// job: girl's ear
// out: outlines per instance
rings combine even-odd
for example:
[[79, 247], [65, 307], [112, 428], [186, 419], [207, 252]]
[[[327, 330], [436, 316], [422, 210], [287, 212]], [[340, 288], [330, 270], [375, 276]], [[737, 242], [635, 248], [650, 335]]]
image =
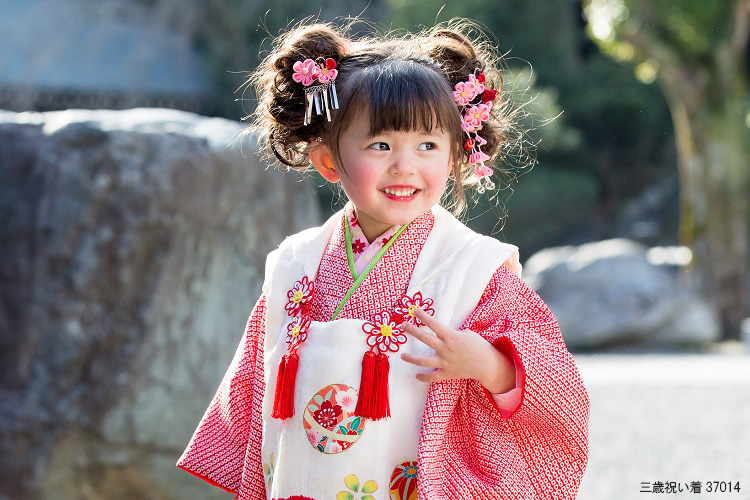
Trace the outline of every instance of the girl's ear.
[[340, 179], [334, 163], [334, 156], [329, 146], [320, 142], [315, 142], [310, 145], [309, 154], [309, 158], [316, 169], [327, 181], [334, 183]]

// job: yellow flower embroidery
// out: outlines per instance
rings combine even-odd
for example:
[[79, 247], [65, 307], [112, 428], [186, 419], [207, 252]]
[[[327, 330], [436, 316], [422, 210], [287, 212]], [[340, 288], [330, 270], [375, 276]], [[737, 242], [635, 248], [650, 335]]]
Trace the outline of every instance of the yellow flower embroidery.
[[[345, 484], [349, 491], [342, 491], [337, 494], [336, 500], [375, 500], [375, 498], [368, 494], [375, 492], [378, 488], [377, 483], [373, 480], [369, 480], [363, 484], [360, 491], [360, 483], [358, 477], [352, 474], [348, 474], [344, 480]], [[359, 493], [363, 493], [363, 495], [359, 495]]]
[[275, 462], [274, 453], [271, 453], [269, 463], [264, 463], [263, 468], [264, 476], [266, 476], [267, 481], [268, 485], [268, 489], [272, 487], [273, 477], [274, 476]]

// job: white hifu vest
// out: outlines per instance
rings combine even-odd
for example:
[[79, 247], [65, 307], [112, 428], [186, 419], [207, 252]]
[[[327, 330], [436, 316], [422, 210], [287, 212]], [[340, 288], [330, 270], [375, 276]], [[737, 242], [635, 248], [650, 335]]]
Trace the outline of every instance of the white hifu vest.
[[[280, 358], [287, 352], [287, 325], [292, 319], [285, 309], [288, 299], [287, 292], [304, 276], [313, 282], [324, 251], [334, 230], [344, 216], [340, 210], [321, 226], [304, 231], [288, 238], [268, 256], [263, 291], [266, 297], [266, 334], [264, 348], [265, 395], [263, 401], [263, 430], [262, 459], [268, 498], [281, 499], [296, 495], [320, 499], [335, 499], [339, 492], [349, 492], [356, 498], [370, 496], [375, 499], [401, 498], [402, 493], [389, 493], [395, 466], [417, 459], [419, 436], [428, 384], [416, 380], [415, 375], [426, 370], [399, 359], [402, 352], [422, 356], [433, 354], [432, 350], [411, 336], [398, 352], [389, 354], [390, 368], [389, 387], [391, 418], [375, 421], [354, 417], [351, 397], [359, 388], [363, 354], [369, 349], [362, 326], [373, 318], [342, 319], [326, 322], [312, 321], [307, 339], [300, 347], [293, 416], [282, 421], [271, 417]], [[442, 207], [434, 205], [435, 222], [415, 265], [407, 291], [409, 297], [418, 292], [433, 300], [434, 318], [458, 330], [475, 308], [492, 275], [518, 248], [473, 232]]]

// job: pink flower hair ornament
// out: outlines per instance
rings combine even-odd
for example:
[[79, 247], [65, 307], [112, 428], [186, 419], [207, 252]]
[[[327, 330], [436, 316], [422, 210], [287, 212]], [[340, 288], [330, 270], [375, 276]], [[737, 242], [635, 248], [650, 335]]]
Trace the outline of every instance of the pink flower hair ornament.
[[467, 80], [455, 84], [453, 94], [454, 101], [462, 108], [462, 130], [468, 135], [463, 147], [469, 154], [469, 163], [473, 166], [474, 172], [479, 180], [477, 191], [482, 194], [486, 189], [494, 189], [495, 185], [490, 178], [493, 172], [492, 168], [484, 165], [491, 157], [480, 150], [481, 146], [487, 144], [486, 140], [479, 135], [483, 122], [489, 121], [492, 102], [496, 97], [498, 91], [485, 89], [485, 74], [476, 71], [469, 75]]
[[[330, 109], [338, 109], [339, 105], [336, 91], [335, 80], [338, 73], [336, 60], [330, 58], [317, 57], [317, 60], [309, 59], [296, 61], [293, 66], [294, 71], [292, 78], [295, 82], [300, 83], [305, 87], [305, 105], [304, 126], [310, 125], [312, 117], [312, 109], [314, 104], [317, 115], [322, 115], [324, 109], [327, 120], [331, 122]], [[319, 85], [311, 86], [317, 80]]]

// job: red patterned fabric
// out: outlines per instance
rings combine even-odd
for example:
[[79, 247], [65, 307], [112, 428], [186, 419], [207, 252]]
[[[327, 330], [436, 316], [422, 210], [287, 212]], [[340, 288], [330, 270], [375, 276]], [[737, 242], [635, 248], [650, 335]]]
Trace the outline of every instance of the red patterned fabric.
[[540, 297], [507, 268], [503, 266], [494, 274], [477, 307], [460, 328], [479, 332], [498, 348], [518, 358], [524, 372], [523, 396], [520, 406], [507, 418], [499, 418], [489, 394], [476, 380], [456, 379], [433, 383], [428, 394], [420, 438], [418, 479], [420, 498], [437, 499], [469, 498], [528, 499], [575, 499], [586, 466], [588, 455], [589, 398], [572, 357], [566, 348], [556, 320]]
[[[358, 318], [365, 319], [372, 319], [373, 315], [384, 310], [393, 310], [406, 292], [414, 265], [435, 221], [433, 213], [428, 211], [412, 221], [373, 268], [341, 310], [336, 319]], [[316, 295], [310, 313], [313, 321], [329, 321], [341, 301], [354, 281], [347, 260], [344, 223], [346, 219], [342, 218], [341, 222], [334, 231], [322, 258], [314, 284]]]
[[237, 495], [237, 499], [266, 499], [261, 457], [262, 433], [262, 400], [265, 387], [263, 357], [263, 344], [265, 333], [265, 296], [261, 296], [250, 314], [243, 336], [232, 361], [215, 395], [177, 466], [211, 483]]
[[[490, 499], [574, 499], [587, 463], [589, 399], [574, 362], [563, 341], [556, 320], [538, 296], [506, 267], [500, 267], [491, 278], [477, 307], [460, 328], [478, 332], [513, 359], [523, 372], [523, 398], [515, 412], [500, 412], [489, 393], [475, 380], [458, 379], [432, 383], [428, 393], [420, 436], [418, 485], [420, 498], [431, 499], [485, 498]], [[265, 299], [262, 295], [250, 316], [243, 339], [217, 393], [177, 466], [236, 494], [239, 499], [266, 499], [261, 453], [262, 429], [261, 407], [264, 387], [262, 347], [265, 333]], [[435, 220], [429, 211], [413, 221], [371, 271], [336, 317], [371, 319], [375, 313], [395, 308], [406, 292], [413, 267]], [[327, 245], [314, 284], [316, 295], [309, 312], [313, 321], [328, 321], [353, 281], [346, 258], [343, 216]]]

